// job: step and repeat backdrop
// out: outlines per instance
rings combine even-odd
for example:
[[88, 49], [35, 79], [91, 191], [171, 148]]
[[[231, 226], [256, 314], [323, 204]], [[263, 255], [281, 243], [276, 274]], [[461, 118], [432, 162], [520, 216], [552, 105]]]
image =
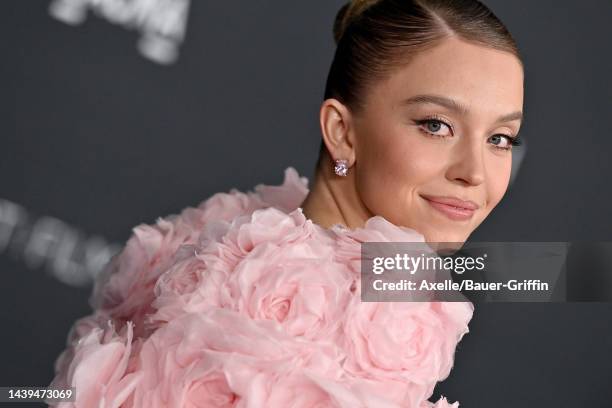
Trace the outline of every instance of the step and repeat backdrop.
[[[67, 333], [76, 319], [90, 313], [88, 302], [94, 278], [130, 236], [133, 227], [196, 205], [215, 192], [281, 183], [284, 169], [291, 165], [311, 181], [320, 143], [319, 109], [334, 48], [331, 25], [342, 1], [299, 2], [274, 0], [217, 2], [202, 0], [7, 0], [0, 4], [3, 36], [1, 73], [0, 188], [0, 300], [1, 344], [0, 385], [45, 386], [53, 379], [53, 363], [65, 345]], [[612, 55], [610, 49], [612, 6], [611, 1], [520, 1], [486, 0], [486, 4], [507, 24], [520, 46], [526, 69], [525, 119], [521, 133], [526, 143], [514, 152], [512, 182], [503, 202], [471, 238], [483, 241], [612, 241], [611, 186]], [[497, 303], [478, 306], [468, 334], [457, 349], [456, 366], [448, 379], [437, 387], [436, 394], [456, 395], [465, 407], [610, 406], [609, 369], [612, 363], [612, 305], [608, 302], [575, 303]]]

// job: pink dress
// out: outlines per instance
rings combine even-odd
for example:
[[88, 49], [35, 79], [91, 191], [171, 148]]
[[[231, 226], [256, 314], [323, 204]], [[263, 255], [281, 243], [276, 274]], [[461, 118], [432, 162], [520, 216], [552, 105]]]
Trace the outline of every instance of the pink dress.
[[306, 218], [299, 207], [308, 192], [307, 181], [289, 166], [281, 186], [258, 185], [252, 192], [217, 193], [197, 206], [184, 209], [180, 214], [157, 219], [155, 225], [138, 224], [121, 252], [113, 257], [97, 280], [90, 300], [94, 313], [76, 321], [68, 336], [67, 347], [56, 360], [52, 387], [76, 386], [76, 401], [51, 405], [61, 407], [187, 407], [238, 407], [245, 408], [282, 407], [405, 408], [458, 407], [443, 398], [434, 403], [428, 401], [437, 382], [446, 378], [452, 368], [456, 345], [467, 331], [474, 307], [468, 302], [389, 302], [369, 303], [360, 301], [360, 243], [367, 241], [423, 242], [423, 237], [411, 229], [396, 226], [379, 216], [370, 218], [363, 228], [349, 229], [338, 224], [326, 230]]

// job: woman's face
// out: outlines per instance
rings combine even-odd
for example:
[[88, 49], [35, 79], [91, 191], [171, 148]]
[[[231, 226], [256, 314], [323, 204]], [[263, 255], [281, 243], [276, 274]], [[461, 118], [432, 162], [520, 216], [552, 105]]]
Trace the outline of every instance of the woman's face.
[[519, 132], [523, 102], [523, 69], [517, 58], [508, 53], [454, 39], [447, 39], [435, 47], [420, 53], [405, 66], [368, 90], [363, 113], [353, 117], [355, 167], [350, 170], [354, 172], [356, 189], [364, 205], [374, 214], [381, 215], [395, 224], [412, 228], [423, 234], [428, 242], [464, 242], [500, 201], [507, 190], [511, 170], [512, 140]]

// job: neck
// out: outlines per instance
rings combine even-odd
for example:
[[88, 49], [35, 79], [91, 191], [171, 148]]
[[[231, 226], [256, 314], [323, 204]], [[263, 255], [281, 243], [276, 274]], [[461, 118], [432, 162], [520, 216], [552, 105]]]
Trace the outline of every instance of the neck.
[[333, 166], [330, 158], [326, 155], [321, 161], [317, 168], [313, 185], [301, 206], [306, 217], [324, 228], [328, 228], [335, 224], [342, 224], [351, 229], [362, 227], [367, 219], [373, 216], [360, 199], [355, 186], [354, 169], [350, 169], [346, 177], [337, 176], [332, 170]]

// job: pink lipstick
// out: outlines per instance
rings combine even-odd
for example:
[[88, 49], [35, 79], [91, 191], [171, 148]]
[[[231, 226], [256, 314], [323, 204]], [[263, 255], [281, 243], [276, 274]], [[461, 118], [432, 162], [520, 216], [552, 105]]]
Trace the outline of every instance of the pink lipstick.
[[459, 199], [460, 198], [450, 197], [422, 196], [431, 206], [452, 220], [459, 221], [463, 221], [471, 219], [475, 212], [479, 207], [479, 205], [472, 201]]

